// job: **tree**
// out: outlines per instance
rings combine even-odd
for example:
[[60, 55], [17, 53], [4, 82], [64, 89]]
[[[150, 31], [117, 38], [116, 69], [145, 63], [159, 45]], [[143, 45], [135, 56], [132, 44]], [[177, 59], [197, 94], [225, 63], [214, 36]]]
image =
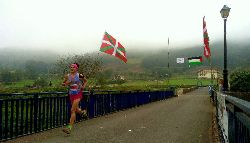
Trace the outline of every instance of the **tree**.
[[43, 78], [38, 77], [34, 82], [34, 86], [43, 87], [44, 87], [49, 85], [46, 79], [42, 77]]
[[250, 91], [250, 71], [235, 71], [237, 72], [232, 72], [234, 73], [230, 74], [230, 90], [233, 91], [248, 92]]
[[56, 64], [57, 70], [56, 68], [57, 73], [62, 74], [67, 74], [65, 73], [69, 72], [69, 68], [70, 64], [74, 63], [78, 63], [80, 65], [79, 70], [78, 68], [79, 73], [83, 73], [87, 78], [94, 77], [100, 71], [102, 67], [101, 68], [102, 63], [99, 57], [100, 56], [95, 57], [88, 54], [83, 54], [85, 55], [78, 54], [80, 55], [72, 55], [61, 57], [58, 59]]
[[1, 81], [5, 82], [5, 83], [13, 81], [12, 80], [11, 72], [10, 71], [5, 69], [6, 70], [2, 70], [0, 76]]
[[107, 78], [106, 80], [104, 76], [97, 76], [96, 79], [98, 81], [96, 81], [98, 85], [101, 85], [102, 86], [107, 83]]
[[2, 71], [1, 69], [0, 76], [0, 81], [2, 81], [6, 83], [11, 82], [15, 82], [19, 81], [23, 79], [23, 72], [21, 70], [17, 70], [3, 69]]
[[46, 65], [46, 63], [42, 61], [28, 60], [27, 62], [26, 60], [25, 66], [26, 76], [30, 79], [38, 79], [36, 78], [40, 75], [38, 74], [43, 74], [47, 73], [48, 65], [47, 63]]

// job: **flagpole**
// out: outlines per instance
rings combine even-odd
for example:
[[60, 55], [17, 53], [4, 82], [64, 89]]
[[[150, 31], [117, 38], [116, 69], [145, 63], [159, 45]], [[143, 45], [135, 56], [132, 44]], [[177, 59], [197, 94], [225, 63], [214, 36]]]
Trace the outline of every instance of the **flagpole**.
[[211, 85], [213, 85], [213, 75], [212, 66], [211, 55], [209, 59], [210, 65], [211, 74], [210, 72], [211, 75]]
[[213, 85], [213, 76], [214, 78], [213, 73], [212, 65], [212, 61], [211, 57], [212, 59], [211, 52], [212, 52], [210, 48], [210, 54], [209, 59], [211, 72], [211, 85]]
[[169, 36], [168, 38], [168, 70], [169, 68]]
[[211, 79], [211, 86], [213, 83], [213, 76], [212, 67], [211, 52], [209, 46], [209, 39], [208, 35], [207, 30], [205, 19], [205, 15], [203, 18], [203, 31], [204, 45], [204, 56], [208, 58], [209, 58], [210, 67], [211, 73], [210, 71]]
[[169, 36], [168, 39], [168, 73], [169, 71], [168, 75], [167, 79], [168, 77], [168, 87], [169, 85], [169, 76], [170, 78], [169, 74], [170, 76], [169, 72], [170, 74], [169, 65]]

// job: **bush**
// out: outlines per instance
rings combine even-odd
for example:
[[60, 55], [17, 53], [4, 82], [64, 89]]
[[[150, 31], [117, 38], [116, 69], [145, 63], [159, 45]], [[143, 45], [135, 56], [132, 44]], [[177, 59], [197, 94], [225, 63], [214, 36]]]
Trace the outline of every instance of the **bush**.
[[101, 76], [97, 76], [96, 79], [97, 79], [97, 83], [102, 86], [106, 84], [107, 83], [107, 79], [104, 78], [106, 77]]
[[38, 78], [38, 79], [34, 81], [34, 86], [43, 87], [48, 86], [49, 85], [47, 81], [45, 80], [47, 79], [42, 78]]
[[250, 91], [250, 71], [235, 71], [237, 72], [232, 72], [234, 73], [230, 74], [230, 90], [233, 91], [248, 92]]

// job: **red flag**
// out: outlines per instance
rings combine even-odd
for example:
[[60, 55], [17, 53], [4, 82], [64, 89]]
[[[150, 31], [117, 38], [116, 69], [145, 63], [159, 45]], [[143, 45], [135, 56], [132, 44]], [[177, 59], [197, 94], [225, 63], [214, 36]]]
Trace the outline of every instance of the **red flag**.
[[102, 42], [102, 44], [100, 48], [100, 51], [108, 54], [117, 57], [126, 63], [127, 61], [125, 48], [114, 38], [106, 32], [105, 32]]
[[205, 15], [203, 18], [203, 31], [204, 45], [204, 55], [206, 58], [210, 58], [211, 55], [209, 45], [209, 39], [208, 35], [207, 30], [205, 19]]

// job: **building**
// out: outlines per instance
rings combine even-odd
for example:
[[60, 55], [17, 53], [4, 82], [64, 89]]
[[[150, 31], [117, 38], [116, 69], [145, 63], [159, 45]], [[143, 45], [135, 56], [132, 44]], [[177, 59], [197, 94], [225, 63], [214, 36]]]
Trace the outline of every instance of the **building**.
[[197, 74], [198, 74], [198, 78], [211, 79], [212, 76], [212, 79], [217, 79], [219, 76], [220, 78], [219, 71], [215, 69], [210, 70], [212, 69], [201, 69], [203, 70], [199, 70]]

